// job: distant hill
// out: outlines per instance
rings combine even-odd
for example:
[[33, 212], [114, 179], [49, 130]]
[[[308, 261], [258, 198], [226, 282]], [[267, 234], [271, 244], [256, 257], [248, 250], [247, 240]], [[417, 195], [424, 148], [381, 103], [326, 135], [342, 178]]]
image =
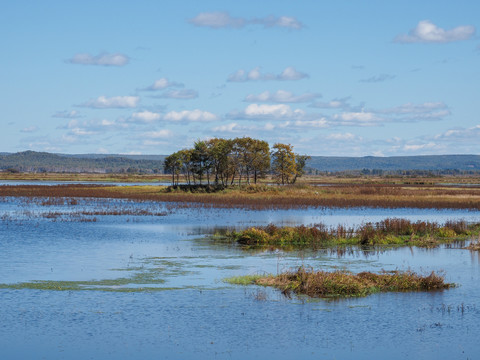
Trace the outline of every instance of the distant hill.
[[55, 154], [44, 152], [25, 151], [17, 153], [0, 155], [0, 170], [13, 169], [24, 172], [80, 172], [103, 173], [137, 172], [156, 173], [163, 173], [163, 163], [165, 156], [147, 156], [125, 155], [102, 155], [98, 154], [74, 155]]
[[427, 170], [436, 171], [443, 170], [480, 171], [480, 155], [431, 155], [429, 156], [409, 156], [387, 157], [375, 157], [371, 156], [361, 157], [332, 157], [314, 156], [308, 161], [307, 165], [311, 168], [321, 171], [329, 171], [333, 172], [359, 170], [367, 169], [372, 170], [376, 169], [385, 171], [408, 170]]
[[[87, 172], [108, 173], [131, 172], [162, 173], [165, 155], [147, 155], [83, 154], [70, 155], [42, 152], [26, 151], [17, 153], [0, 153], [0, 170], [13, 169], [20, 171], [33, 172]], [[440, 171], [451, 170], [480, 172], [480, 155], [431, 155], [431, 156], [365, 157], [334, 157], [312, 156], [307, 165], [311, 172], [329, 172], [370, 171], [377, 170], [388, 171], [411, 170]]]

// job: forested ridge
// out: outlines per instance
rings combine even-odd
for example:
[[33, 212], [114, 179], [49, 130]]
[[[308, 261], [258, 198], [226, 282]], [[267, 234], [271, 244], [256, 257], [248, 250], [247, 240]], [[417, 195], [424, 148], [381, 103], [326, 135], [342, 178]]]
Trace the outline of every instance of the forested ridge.
[[[78, 154], [72, 155], [30, 151], [14, 153], [0, 153], [0, 170], [31, 172], [84, 172], [115, 173], [130, 172], [163, 173], [163, 165], [166, 155], [152, 155]], [[430, 171], [436, 171], [444, 173], [467, 172], [480, 172], [480, 155], [430, 155], [428, 156], [368, 157], [345, 157], [311, 156], [306, 163], [306, 173], [343, 172], [356, 171], [366, 173], [393, 172], [417, 170]]]

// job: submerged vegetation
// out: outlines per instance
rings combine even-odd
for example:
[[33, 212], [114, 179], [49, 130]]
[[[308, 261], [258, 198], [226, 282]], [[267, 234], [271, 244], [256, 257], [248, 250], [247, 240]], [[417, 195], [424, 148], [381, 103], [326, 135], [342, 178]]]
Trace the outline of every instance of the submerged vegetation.
[[401, 271], [384, 272], [377, 274], [369, 272], [362, 272], [358, 274], [354, 274], [347, 271], [317, 271], [301, 267], [297, 270], [276, 275], [259, 276], [261, 275], [237, 277], [226, 279], [225, 281], [232, 284], [246, 285], [251, 284], [276, 287], [288, 296], [292, 292], [298, 295], [304, 295], [321, 298], [356, 297], [362, 297], [378, 292], [430, 291], [447, 289], [456, 285], [449, 283], [445, 283], [443, 277], [433, 272], [426, 277], [410, 271], [400, 272]]
[[442, 242], [450, 242], [465, 238], [472, 235], [480, 233], [480, 224], [467, 224], [465, 220], [448, 221], [442, 225], [436, 222], [422, 221], [414, 222], [406, 219], [389, 218], [373, 223], [369, 222], [357, 227], [346, 227], [342, 225], [335, 227], [328, 227], [322, 223], [310, 227], [302, 226], [290, 227], [291, 226], [279, 227], [273, 224], [263, 227], [253, 227], [237, 232], [227, 232], [226, 237], [244, 246], [253, 247], [271, 246], [281, 248], [299, 248], [306, 247], [315, 249], [324, 247], [340, 245], [401, 245], [431, 247], [436, 246]]

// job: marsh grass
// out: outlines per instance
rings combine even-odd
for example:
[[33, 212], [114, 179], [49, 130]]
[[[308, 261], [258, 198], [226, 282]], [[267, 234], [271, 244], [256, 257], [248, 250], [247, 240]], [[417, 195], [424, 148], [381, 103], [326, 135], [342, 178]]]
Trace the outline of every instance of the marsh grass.
[[245, 285], [251, 284], [276, 287], [288, 296], [292, 293], [299, 295], [305, 295], [317, 298], [362, 297], [379, 292], [431, 291], [448, 289], [456, 285], [444, 282], [444, 277], [433, 272], [425, 276], [409, 271], [402, 272], [398, 271], [384, 272], [379, 274], [368, 272], [354, 274], [347, 271], [316, 271], [302, 267], [295, 271], [286, 272], [278, 275], [269, 275], [265, 276], [251, 275], [226, 279], [225, 281], [232, 284]]
[[161, 201], [182, 204], [186, 207], [197, 207], [246, 208], [253, 209], [321, 207], [370, 207], [393, 208], [405, 207], [424, 208], [480, 209], [480, 187], [456, 187], [436, 185], [406, 185], [381, 183], [371, 184], [358, 184], [339, 183], [329, 186], [314, 186], [303, 184], [288, 186], [248, 185], [240, 187], [231, 187], [215, 192], [200, 191], [196, 192], [177, 190], [168, 187], [144, 185], [140, 186], [106, 186], [78, 184], [47, 186], [28, 185], [0, 186], [0, 197], [13, 196], [52, 198], [108, 198], [129, 199], [139, 201]]
[[378, 222], [364, 224], [357, 227], [346, 227], [342, 225], [335, 227], [328, 227], [322, 223], [309, 227], [303, 225], [294, 227], [285, 226], [279, 227], [273, 224], [263, 227], [253, 227], [240, 231], [226, 232], [225, 237], [243, 246], [250, 247], [257, 247], [274, 246], [282, 249], [297, 248], [310, 248], [315, 249], [343, 245], [352, 245], [371, 246], [384, 245], [434, 247], [440, 244], [464, 239], [480, 232], [480, 224], [467, 224], [464, 220], [448, 221], [442, 225], [436, 222], [422, 221], [413, 222], [406, 219], [388, 218]]

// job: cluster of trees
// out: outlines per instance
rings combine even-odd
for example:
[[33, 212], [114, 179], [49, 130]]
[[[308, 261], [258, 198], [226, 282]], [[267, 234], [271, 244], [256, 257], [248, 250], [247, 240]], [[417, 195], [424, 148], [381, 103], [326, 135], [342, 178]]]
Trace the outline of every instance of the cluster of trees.
[[290, 184], [295, 182], [297, 178], [303, 175], [308, 156], [295, 154], [292, 145], [276, 143], [271, 151], [268, 142], [247, 137], [231, 139], [215, 138], [205, 141], [195, 141], [193, 148], [180, 150], [166, 157], [164, 164], [164, 172], [172, 174], [172, 185], [178, 185], [180, 175], [184, 175], [187, 184], [202, 184], [205, 180], [208, 185], [212, 184], [225, 186], [232, 185], [237, 182], [240, 186], [243, 181], [249, 185], [252, 181], [256, 184], [259, 178], [263, 178], [268, 174], [272, 174], [278, 183], [285, 184]]

